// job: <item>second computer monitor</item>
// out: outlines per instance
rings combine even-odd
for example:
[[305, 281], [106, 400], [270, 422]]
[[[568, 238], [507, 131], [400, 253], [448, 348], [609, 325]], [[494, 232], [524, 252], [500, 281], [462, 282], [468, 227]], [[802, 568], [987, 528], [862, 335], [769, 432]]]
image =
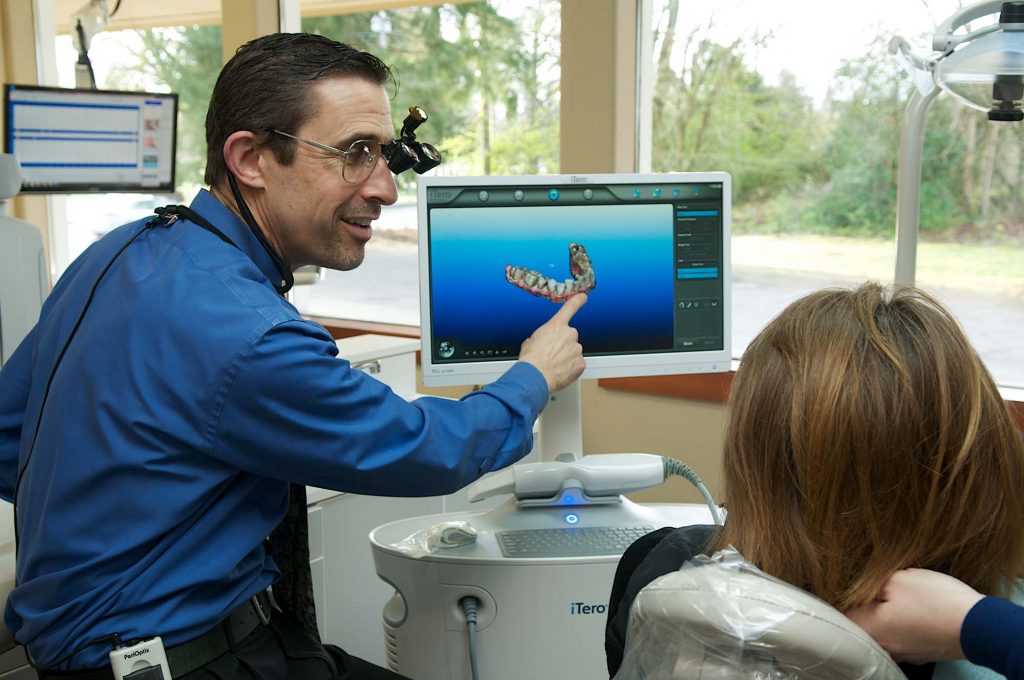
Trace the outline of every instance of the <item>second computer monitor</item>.
[[573, 320], [589, 366], [583, 377], [614, 377], [722, 371], [730, 368], [730, 266], [731, 182], [728, 173], [701, 173], [419, 178], [420, 287], [424, 382], [431, 385], [474, 384], [495, 379], [516, 361], [521, 343], [571, 296], [585, 291], [589, 300]]
[[6, 84], [4, 98], [6, 114], [5, 151], [19, 158], [23, 179], [22, 192], [53, 193], [120, 192], [171, 193], [175, 188], [175, 166], [177, 94], [88, 90]]

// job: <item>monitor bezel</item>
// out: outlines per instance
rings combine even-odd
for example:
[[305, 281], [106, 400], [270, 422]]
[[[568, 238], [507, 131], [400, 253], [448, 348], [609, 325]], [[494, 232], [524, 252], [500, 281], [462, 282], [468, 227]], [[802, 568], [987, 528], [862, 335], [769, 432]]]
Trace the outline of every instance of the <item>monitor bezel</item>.
[[157, 185], [145, 185], [130, 183], [107, 183], [91, 182], [59, 185], [52, 187], [26, 187], [24, 183], [19, 193], [28, 194], [116, 193], [165, 194], [174, 193], [176, 186], [176, 159], [178, 130], [179, 98], [178, 93], [132, 91], [91, 89], [87, 90], [61, 87], [4, 83], [4, 113], [3, 148], [5, 153], [14, 155], [11, 133], [11, 106], [10, 97], [13, 90], [28, 90], [63, 94], [76, 92], [81, 93], [105, 95], [126, 95], [142, 98], [150, 97], [169, 99], [173, 102], [174, 110], [171, 138], [171, 170], [169, 182]]
[[587, 366], [581, 378], [631, 377], [723, 372], [731, 369], [731, 339], [732, 325], [731, 272], [732, 182], [728, 172], [710, 172], [573, 174], [518, 176], [462, 176], [450, 177], [422, 176], [418, 177], [417, 206], [419, 254], [421, 339], [421, 365], [424, 384], [430, 386], [446, 386], [484, 384], [495, 380], [515, 364], [516, 360], [436, 364], [432, 356], [432, 321], [430, 313], [430, 248], [426, 198], [428, 189], [453, 186], [472, 186], [477, 187], [517, 185], [528, 186], [577, 186], [589, 184], [722, 183], [722, 210], [723, 344], [721, 350], [620, 355], [587, 356]]

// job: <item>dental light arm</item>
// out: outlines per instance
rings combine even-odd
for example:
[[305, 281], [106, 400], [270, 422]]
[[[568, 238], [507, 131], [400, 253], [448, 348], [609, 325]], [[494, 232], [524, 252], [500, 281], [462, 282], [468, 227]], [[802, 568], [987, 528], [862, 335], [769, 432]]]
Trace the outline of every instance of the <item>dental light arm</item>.
[[91, 42], [95, 35], [102, 31], [108, 22], [110, 17], [106, 0], [90, 0], [87, 4], [75, 11], [72, 15], [72, 28], [71, 32], [73, 44], [78, 53], [78, 59], [75, 66], [76, 80], [76, 88], [83, 89], [96, 89], [96, 83], [95, 76], [88, 53]]
[[958, 45], [999, 29], [998, 23], [961, 36], [955, 36], [954, 33], [976, 19], [998, 12], [1005, 0], [987, 0], [962, 8], [936, 27], [933, 37], [932, 49], [937, 52], [949, 52]]
[[[889, 51], [905, 61], [916, 85], [907, 105], [900, 138], [897, 188], [896, 253], [895, 284], [913, 285], [916, 273], [916, 257], [919, 226], [925, 118], [929, 107], [941, 91], [945, 91], [964, 104], [987, 114], [989, 121], [1020, 122], [1024, 117], [1024, 0], [982, 0], [959, 10], [936, 27], [931, 43], [932, 53], [924, 54], [914, 52], [906, 40], [898, 37], [889, 42]], [[998, 23], [968, 33], [953, 35], [972, 21], [998, 12]]]

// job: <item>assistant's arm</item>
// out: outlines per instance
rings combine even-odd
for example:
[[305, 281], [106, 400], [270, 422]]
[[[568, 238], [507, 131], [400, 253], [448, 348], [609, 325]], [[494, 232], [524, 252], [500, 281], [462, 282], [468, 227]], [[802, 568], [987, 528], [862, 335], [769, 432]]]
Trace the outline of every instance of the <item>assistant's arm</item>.
[[394, 394], [388, 387], [336, 357], [336, 343], [322, 327], [304, 320], [283, 322], [262, 335], [239, 359], [237, 367], [223, 386], [224, 397], [211, 434], [210, 454], [246, 471], [299, 483], [372, 495], [423, 496], [448, 493], [461, 488], [484, 473], [514, 463], [531, 449], [532, 425], [548, 398], [547, 380], [536, 367], [520, 361], [499, 380], [456, 401], [428, 397], [409, 402]]
[[24, 419], [31, 383], [31, 355], [38, 326], [36, 326], [22, 342], [0, 371], [0, 498], [7, 501], [12, 500]]
[[884, 585], [877, 601], [846, 613], [850, 618], [865, 630], [898, 661], [920, 663], [950, 659], [966, 658], [973, 663], [988, 667], [1013, 679], [1024, 680], [1024, 608], [998, 597], [984, 597], [969, 586], [948, 575], [924, 569], [909, 569], [896, 572]]
[[973, 663], [990, 668], [1012, 680], [1024, 680], [1024, 608], [1002, 598], [988, 596], [976, 603], [967, 613], [960, 632], [960, 644], [967, 659]]

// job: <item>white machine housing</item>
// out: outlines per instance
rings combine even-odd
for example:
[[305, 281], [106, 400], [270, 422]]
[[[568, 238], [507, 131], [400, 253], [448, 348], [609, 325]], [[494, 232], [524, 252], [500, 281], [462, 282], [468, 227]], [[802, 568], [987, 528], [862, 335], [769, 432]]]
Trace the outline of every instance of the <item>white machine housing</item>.
[[[589, 680], [607, 676], [603, 644], [609, 594], [620, 554], [580, 557], [536, 558], [505, 558], [495, 535], [499, 531], [578, 527], [660, 527], [712, 523], [710, 512], [704, 505], [640, 505], [623, 498], [621, 503], [580, 506], [517, 507], [514, 499], [492, 511], [451, 513], [406, 519], [382, 525], [369, 534], [378, 575], [396, 590], [384, 609], [383, 622], [389, 668], [416, 680], [470, 680], [467, 630], [458, 600], [469, 594], [480, 599], [477, 640], [480, 675], [488, 680], [519, 680], [523, 678], [557, 678], [561, 680]], [[403, 541], [441, 522], [468, 522], [477, 533], [476, 542], [416, 557], [402, 549]]]

